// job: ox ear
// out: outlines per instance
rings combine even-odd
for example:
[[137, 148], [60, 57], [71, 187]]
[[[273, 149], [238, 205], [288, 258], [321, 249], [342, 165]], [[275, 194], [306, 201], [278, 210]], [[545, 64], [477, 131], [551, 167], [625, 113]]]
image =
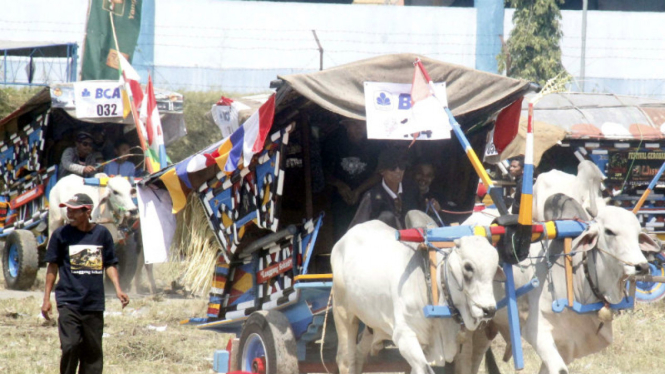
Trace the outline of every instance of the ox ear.
[[598, 228], [596, 224], [593, 224], [579, 236], [573, 240], [572, 245], [572, 250], [576, 252], [584, 252], [592, 249], [596, 247], [598, 239]]
[[111, 192], [110, 187], [109, 189], [108, 187], [104, 189], [102, 194], [100, 197], [99, 203], [96, 205], [98, 206], [104, 203], [109, 199]]
[[640, 250], [644, 252], [655, 252], [657, 253], [661, 251], [661, 245], [660, 241], [657, 242], [651, 238], [647, 233], [640, 233], [638, 238], [639, 242]]
[[496, 272], [494, 276], [494, 281], [499, 282], [506, 282], [506, 276], [501, 266], [497, 266]]

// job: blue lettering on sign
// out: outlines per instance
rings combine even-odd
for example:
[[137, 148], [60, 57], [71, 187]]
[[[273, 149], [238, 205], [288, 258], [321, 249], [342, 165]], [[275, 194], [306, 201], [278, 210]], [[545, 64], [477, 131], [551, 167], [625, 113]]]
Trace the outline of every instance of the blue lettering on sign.
[[103, 89], [99, 88], [97, 88], [95, 92], [95, 98], [98, 99], [102, 98], [103, 96]]
[[119, 88], [115, 88], [113, 92], [112, 98], [120, 98], [120, 90]]
[[399, 95], [398, 102], [398, 110], [407, 110], [411, 108], [411, 98], [410, 94], [404, 93], [403, 93]]

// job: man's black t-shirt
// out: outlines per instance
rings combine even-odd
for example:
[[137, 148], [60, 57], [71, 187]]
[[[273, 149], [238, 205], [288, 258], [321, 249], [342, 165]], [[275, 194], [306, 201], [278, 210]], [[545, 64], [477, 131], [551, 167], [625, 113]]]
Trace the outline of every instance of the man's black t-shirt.
[[358, 144], [351, 143], [348, 138], [345, 128], [341, 127], [326, 139], [323, 150], [323, 158], [324, 170], [353, 189], [357, 188], [376, 172], [377, 161], [379, 149], [373, 141], [365, 140]]
[[103, 225], [95, 225], [90, 232], [83, 232], [70, 225], [66, 225], [55, 230], [50, 239], [45, 259], [49, 263], [56, 263], [59, 267], [59, 280], [55, 288], [56, 303], [59, 307], [66, 305], [71, 308], [81, 311], [103, 311], [105, 306], [104, 299], [103, 268], [119, 263], [114, 251], [113, 237]]

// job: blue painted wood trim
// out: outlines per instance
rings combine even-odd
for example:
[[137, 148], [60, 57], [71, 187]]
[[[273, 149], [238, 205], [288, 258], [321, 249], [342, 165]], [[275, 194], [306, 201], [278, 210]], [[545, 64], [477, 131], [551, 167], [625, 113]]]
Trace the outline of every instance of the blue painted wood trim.
[[[529, 292], [535, 288], [539, 286], [539, 282], [538, 278], [533, 278], [530, 282], [516, 290], [515, 293], [517, 298], [518, 298]], [[508, 298], [504, 297], [503, 299], [498, 302], [497, 303], [497, 310], [507, 306], [508, 302]]]
[[512, 264], [504, 263], [503, 268], [506, 278], [506, 283], [505, 287], [506, 293], [509, 325], [510, 329], [510, 335], [515, 370], [520, 370], [524, 368], [523, 354], [521, 340], [521, 334], [518, 309], [517, 308], [517, 299], [513, 274], [513, 269]]
[[424, 314], [426, 318], [451, 318], [452, 314], [448, 306], [440, 306], [428, 305], [423, 308]]

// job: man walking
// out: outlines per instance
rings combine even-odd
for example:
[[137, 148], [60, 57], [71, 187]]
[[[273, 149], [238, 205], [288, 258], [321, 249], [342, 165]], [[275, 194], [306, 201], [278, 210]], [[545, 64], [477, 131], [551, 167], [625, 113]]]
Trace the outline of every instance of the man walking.
[[45, 259], [48, 263], [42, 314], [46, 319], [50, 320], [51, 307], [50, 296], [58, 274], [61, 278], [55, 288], [55, 293], [59, 316], [58, 325], [62, 352], [60, 372], [75, 374], [78, 366], [80, 374], [102, 373], [103, 364], [102, 338], [104, 321], [103, 314], [105, 306], [103, 275], [103, 268], [116, 289], [116, 294], [123, 308], [129, 303], [129, 298], [122, 290], [119, 284], [113, 240], [109, 231], [103, 226], [90, 222], [90, 215], [93, 208], [92, 198], [85, 194], [76, 194], [68, 202], [59, 205], [67, 208], [67, 216], [70, 223], [55, 230], [51, 235]]

